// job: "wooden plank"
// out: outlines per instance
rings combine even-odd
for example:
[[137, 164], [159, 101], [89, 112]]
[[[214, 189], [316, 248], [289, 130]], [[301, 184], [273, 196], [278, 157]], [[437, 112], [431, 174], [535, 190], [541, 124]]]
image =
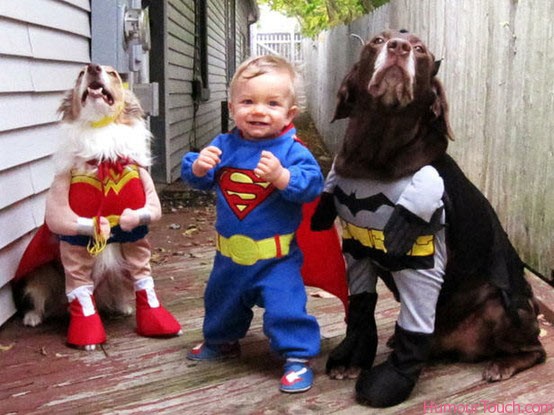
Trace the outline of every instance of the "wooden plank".
[[0, 228], [2, 231], [0, 234], [0, 249], [3, 248], [19, 238], [37, 227], [43, 222], [44, 218], [45, 195], [41, 194], [24, 200], [16, 205], [0, 211]]
[[[27, 0], [25, 1], [13, 2], [5, 1], [0, 3], [0, 14], [10, 18], [35, 25], [44, 26], [69, 32], [90, 38], [90, 28], [88, 11], [88, 7], [81, 9], [72, 5], [62, 2], [54, 2], [47, 0]], [[86, 6], [82, 0], [81, 2], [82, 6]]]
[[19, 201], [31, 195], [39, 194], [45, 191], [50, 187], [54, 174], [54, 167], [51, 158], [45, 158], [33, 163], [24, 165], [17, 168], [11, 169], [0, 173], [0, 180], [3, 190], [0, 194], [0, 210]]
[[[56, 112], [64, 93], [58, 93], [39, 94], [29, 93], [22, 93], [16, 94], [0, 95], [0, 106], [3, 108], [2, 112], [3, 116], [0, 119], [0, 132], [9, 130], [35, 126], [41, 124], [47, 124], [57, 122], [58, 118]], [[20, 145], [29, 145], [29, 143], [24, 143]], [[30, 118], [28, 114], [34, 114]], [[12, 140], [9, 136], [7, 139]]]
[[31, 65], [31, 60], [27, 58], [23, 58], [6, 56], [0, 60], [0, 92], [4, 93], [9, 92], [29, 92], [34, 90], [32, 76], [30, 67]]
[[31, 239], [31, 233], [27, 234], [10, 244], [8, 248], [0, 249], [0, 268], [2, 271], [0, 274], [0, 287], [8, 283], [15, 274], [17, 268], [24, 251]]
[[[59, 146], [61, 142], [61, 134], [59, 124], [50, 123], [32, 128], [24, 128], [14, 131], [0, 133], [0, 144], [2, 148], [10, 149], [10, 151], [0, 152], [0, 171], [6, 170], [21, 165], [50, 156]], [[59, 101], [53, 98], [50, 111], [43, 110], [45, 117], [54, 116]], [[15, 110], [5, 111], [6, 117], [15, 116]], [[11, 100], [5, 100], [4, 97], [0, 97], [0, 105], [5, 102]], [[7, 127], [17, 125], [16, 121], [12, 121]], [[8, 121], [0, 119], [0, 127], [3, 122], [8, 123]], [[30, 104], [26, 111], [28, 111], [34, 108]], [[21, 107], [24, 108], [23, 103]]]
[[33, 52], [33, 56], [38, 59], [45, 59], [65, 61], [76, 62], [84, 64], [90, 62], [90, 47], [89, 43], [90, 39], [87, 37], [71, 36], [67, 33], [45, 28], [33, 26], [29, 28], [29, 37]]
[[20, 167], [1, 172], [0, 177], [0, 181], [2, 184], [2, 192], [0, 192], [0, 210], [18, 201], [23, 199], [34, 192], [31, 176], [28, 164]]
[[81, 63], [72, 63], [40, 61], [22, 57], [6, 56], [0, 62], [0, 92], [11, 92], [15, 93], [26, 92], [55, 92], [68, 90], [73, 87], [74, 80], [82, 67]]
[[0, 326], [6, 322], [9, 318], [15, 314], [16, 310], [15, 305], [13, 299], [11, 288], [10, 286], [0, 286]]
[[90, 0], [61, 0], [64, 2], [72, 5], [86, 11], [90, 11]]
[[194, 46], [195, 39], [194, 30], [194, 24], [191, 20], [182, 18], [172, 19], [171, 14], [168, 19], [168, 33], [177, 40], [190, 45]]
[[73, 88], [74, 83], [79, 73], [84, 66], [84, 63], [80, 62], [58, 62], [40, 61], [34, 60], [31, 66], [31, 70], [35, 92], [50, 92], [67, 91]]
[[[32, 56], [32, 48], [27, 33], [27, 26], [21, 23], [6, 19], [0, 16], [0, 38], [3, 40], [0, 43], [0, 53], [7, 55], [24, 56]], [[2, 2], [1, 4], [7, 4], [11, 3], [15, 6], [16, 3], [12, 2]]]
[[183, 42], [179, 39], [173, 36], [169, 35], [167, 44], [170, 52], [176, 52], [182, 54], [186, 56], [194, 56], [194, 45], [187, 43]]

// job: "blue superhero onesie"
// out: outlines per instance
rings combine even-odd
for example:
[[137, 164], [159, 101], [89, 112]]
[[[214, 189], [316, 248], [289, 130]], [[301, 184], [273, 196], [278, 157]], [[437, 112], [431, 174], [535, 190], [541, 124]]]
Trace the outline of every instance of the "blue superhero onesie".
[[[222, 151], [221, 162], [204, 177], [196, 177], [192, 172], [192, 165], [199, 153], [191, 152], [183, 157], [181, 177], [196, 189], [207, 190], [216, 188], [216, 210], [217, 250], [212, 271], [205, 292], [205, 317], [203, 329], [205, 341], [214, 344], [232, 342], [245, 336], [253, 317], [252, 306], [257, 305], [266, 309], [263, 318], [263, 331], [269, 338], [272, 349], [286, 358], [311, 358], [320, 352], [319, 326], [315, 318], [307, 314], [305, 289], [300, 272], [303, 258], [296, 242], [295, 233], [302, 219], [302, 205], [315, 199], [322, 191], [323, 179], [319, 166], [307, 148], [296, 139], [294, 126], [289, 126], [281, 135], [273, 139], [252, 141], [243, 139], [238, 130], [217, 136], [211, 143]], [[286, 189], [280, 190], [252, 173], [260, 160], [262, 149], [272, 152], [290, 172], [290, 182]]]

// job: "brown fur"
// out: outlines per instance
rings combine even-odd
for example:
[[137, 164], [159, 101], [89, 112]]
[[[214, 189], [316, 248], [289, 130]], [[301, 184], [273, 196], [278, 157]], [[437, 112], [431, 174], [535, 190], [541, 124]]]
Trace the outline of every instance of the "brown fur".
[[[448, 106], [444, 89], [436, 76], [439, 66], [433, 55], [418, 37], [404, 32], [384, 31], [365, 44], [359, 60], [345, 77], [339, 90], [336, 110], [333, 119], [349, 118], [344, 140], [335, 162], [335, 169], [342, 177], [392, 179], [411, 174], [445, 155], [449, 139], [452, 135], [448, 119]], [[511, 294], [518, 298], [515, 316], [509, 312], [501, 290], [489, 282], [484, 275], [468, 277], [450, 267], [451, 258], [456, 258], [457, 252], [449, 252], [449, 264], [444, 286], [437, 306], [434, 351], [435, 356], [453, 356], [458, 359], [469, 361], [493, 359], [484, 371], [483, 378], [489, 381], [502, 380], [543, 361], [546, 355], [538, 338], [539, 328], [537, 319], [538, 307], [530, 288], [523, 279], [522, 273], [518, 274], [518, 292]], [[415, 51], [415, 73], [411, 77], [408, 62], [392, 62], [396, 56], [379, 61], [377, 57], [389, 40], [394, 40], [394, 46]], [[360, 371], [354, 367], [332, 368], [331, 376], [336, 378], [349, 377]], [[451, 273], [457, 274], [454, 282], [447, 280]], [[488, 222], [486, 226], [497, 226]]]
[[[68, 303], [65, 293], [65, 279], [61, 263], [55, 261], [41, 266], [32, 271], [27, 275], [14, 283], [14, 297], [18, 310], [22, 315], [24, 326], [35, 327], [50, 319], [62, 319], [68, 317], [67, 307]], [[95, 289], [96, 305], [101, 313], [112, 316], [125, 315], [130, 315], [132, 311], [131, 303], [134, 299], [133, 285], [130, 279], [123, 277], [119, 270], [115, 272], [105, 272], [101, 275], [97, 275], [98, 284]]]
[[377, 54], [383, 43], [377, 43], [377, 39], [383, 39], [392, 37], [392, 32], [385, 32], [365, 44], [359, 60], [346, 76], [339, 90], [337, 106], [333, 120], [349, 117], [349, 122], [343, 143], [337, 156], [335, 167], [338, 174], [347, 177], [397, 178], [415, 172], [445, 152], [448, 140], [452, 135], [448, 121], [448, 106], [442, 85], [435, 75], [438, 69], [433, 56], [418, 38], [412, 35], [405, 35], [413, 44], [424, 48], [424, 52], [416, 54], [417, 73], [413, 83], [413, 98], [407, 103], [405, 99], [390, 103], [380, 97], [374, 98], [369, 91], [373, 72], [367, 69], [374, 67]]

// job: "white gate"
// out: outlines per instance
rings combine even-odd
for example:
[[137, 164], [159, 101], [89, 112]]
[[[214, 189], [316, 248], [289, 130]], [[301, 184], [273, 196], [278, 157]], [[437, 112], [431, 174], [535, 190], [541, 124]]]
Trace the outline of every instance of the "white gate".
[[287, 59], [294, 64], [300, 64], [303, 60], [302, 47], [301, 43], [302, 39], [300, 33], [288, 32], [276, 32], [274, 33], [253, 33], [252, 40], [252, 56], [258, 56], [268, 54], [272, 54], [281, 56]]

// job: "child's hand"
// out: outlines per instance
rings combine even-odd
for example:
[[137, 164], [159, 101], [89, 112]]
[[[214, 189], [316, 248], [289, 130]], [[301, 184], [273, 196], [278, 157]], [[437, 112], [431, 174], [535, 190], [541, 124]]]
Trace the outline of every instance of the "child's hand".
[[200, 151], [199, 156], [194, 162], [192, 166], [192, 171], [194, 175], [198, 177], [202, 177], [206, 175], [208, 171], [215, 167], [221, 161], [219, 156], [222, 154], [222, 151], [218, 148], [214, 146], [209, 146]]
[[148, 225], [151, 221], [151, 214], [148, 208], [144, 206], [144, 208], [134, 210], [128, 208], [124, 209], [120, 216], [119, 220], [119, 224], [120, 228], [124, 231], [129, 232], [140, 225]]
[[105, 240], [109, 239], [109, 238], [111, 234], [111, 229], [110, 224], [107, 218], [102, 216], [98, 218], [100, 230], [100, 234]]
[[132, 210], [134, 209], [125, 208], [121, 214], [119, 220], [119, 225], [123, 231], [128, 232], [132, 230], [138, 226], [140, 221], [140, 218], [138, 210]]
[[282, 166], [280, 160], [268, 151], [262, 151], [260, 160], [257, 166], [254, 170], [255, 174], [271, 183], [276, 187], [281, 190], [287, 187], [290, 179], [290, 171]]

